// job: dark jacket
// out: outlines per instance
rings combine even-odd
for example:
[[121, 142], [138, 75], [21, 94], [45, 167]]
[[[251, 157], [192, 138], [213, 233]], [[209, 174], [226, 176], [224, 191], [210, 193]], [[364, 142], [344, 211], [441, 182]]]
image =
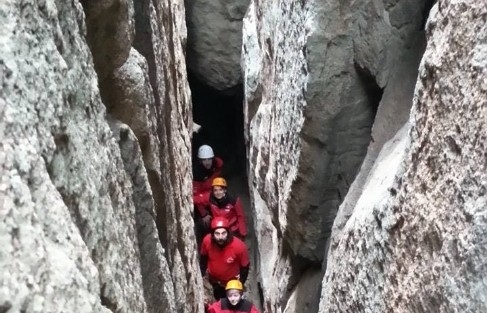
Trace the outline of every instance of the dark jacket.
[[223, 165], [223, 160], [217, 157], [214, 157], [212, 166], [210, 169], [206, 169], [199, 161], [194, 162], [193, 173], [193, 194], [203, 193], [210, 192], [212, 188], [212, 182], [214, 178], [221, 176], [221, 173]]
[[230, 230], [235, 234], [243, 238], [247, 235], [247, 231], [245, 218], [241, 202], [239, 197], [233, 197], [227, 194], [221, 199], [217, 199], [210, 193], [209, 200], [209, 206], [211, 213], [212, 217], [220, 216], [225, 217], [228, 221], [230, 226]]
[[227, 298], [224, 298], [216, 302], [208, 307], [208, 313], [260, 313], [257, 309], [249, 300], [243, 299], [235, 306], [231, 305]]

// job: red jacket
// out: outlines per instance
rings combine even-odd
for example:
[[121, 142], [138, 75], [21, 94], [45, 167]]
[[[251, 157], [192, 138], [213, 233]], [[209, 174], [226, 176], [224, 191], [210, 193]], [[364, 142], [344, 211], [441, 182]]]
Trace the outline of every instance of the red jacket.
[[245, 218], [242, 206], [239, 197], [234, 198], [228, 195], [221, 199], [217, 199], [211, 194], [206, 193], [204, 194], [194, 195], [193, 198], [194, 203], [198, 210], [201, 216], [206, 216], [209, 212], [212, 217], [222, 216], [228, 220], [231, 232], [245, 238], [247, 231]]
[[227, 298], [224, 298], [216, 302], [209, 306], [208, 313], [260, 313], [257, 309], [250, 301], [243, 299], [239, 302], [236, 306], [232, 307]]
[[205, 169], [200, 163], [195, 164], [193, 171], [193, 195], [201, 193], [211, 192], [212, 188], [212, 182], [214, 178], [221, 176], [221, 173], [223, 165], [223, 160], [217, 157], [214, 157], [213, 165], [209, 170]]
[[221, 285], [225, 286], [228, 281], [239, 277], [241, 268], [248, 267], [250, 263], [247, 248], [244, 242], [235, 237], [232, 237], [231, 241], [226, 245], [222, 247], [213, 242], [212, 239], [211, 234], [207, 234], [203, 239], [201, 246], [201, 256], [208, 256], [207, 272], [210, 280], [218, 281]]

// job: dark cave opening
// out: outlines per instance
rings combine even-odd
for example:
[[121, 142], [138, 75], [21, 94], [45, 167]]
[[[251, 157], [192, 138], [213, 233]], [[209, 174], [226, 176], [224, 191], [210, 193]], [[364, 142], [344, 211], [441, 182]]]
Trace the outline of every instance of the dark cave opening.
[[201, 126], [200, 131], [193, 134], [192, 143], [192, 154], [193, 162], [197, 161], [196, 156], [199, 145], [208, 144], [213, 148], [215, 155], [222, 158], [224, 162], [222, 176], [228, 179], [233, 177], [246, 175], [246, 157], [244, 136], [243, 97], [243, 87], [241, 84], [232, 88], [223, 91], [217, 90], [205, 84], [197, 79], [189, 71], [188, 80], [192, 94], [193, 116], [194, 122]]

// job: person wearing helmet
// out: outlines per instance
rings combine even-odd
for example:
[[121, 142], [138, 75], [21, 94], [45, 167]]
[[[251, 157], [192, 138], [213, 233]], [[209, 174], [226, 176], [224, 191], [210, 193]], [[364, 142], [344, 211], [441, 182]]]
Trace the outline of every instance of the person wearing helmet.
[[226, 297], [219, 300], [208, 307], [208, 313], [259, 313], [259, 312], [253, 303], [243, 298], [243, 284], [238, 280], [230, 280], [226, 285], [225, 289], [226, 293]]
[[209, 145], [203, 145], [199, 147], [197, 155], [197, 160], [194, 164], [193, 169], [193, 194], [205, 193], [209, 193], [211, 190], [211, 183], [214, 178], [220, 176], [223, 165], [223, 160], [215, 156], [213, 150]]
[[221, 175], [221, 171], [223, 166], [223, 160], [215, 156], [213, 150], [209, 145], [203, 145], [199, 147], [197, 154], [197, 161], [193, 163], [193, 200], [195, 208], [194, 217], [196, 238], [198, 246], [200, 245], [202, 239], [206, 233], [208, 233], [209, 226], [211, 219], [211, 214], [203, 215], [197, 213], [199, 212], [204, 212], [204, 205], [200, 204], [202, 199], [208, 198], [211, 192], [211, 183], [214, 178]]
[[222, 216], [228, 220], [232, 234], [237, 236], [241, 239], [245, 238], [247, 234], [247, 230], [245, 218], [243, 211], [241, 202], [239, 197], [233, 197], [227, 193], [227, 183], [225, 179], [221, 177], [218, 177], [212, 180], [212, 192], [209, 196], [194, 197], [194, 202], [199, 211], [199, 213], [203, 219], [210, 215], [213, 217]]
[[247, 245], [238, 238], [232, 236], [227, 219], [223, 217], [214, 217], [211, 222], [211, 233], [206, 235], [202, 242], [200, 252], [200, 267], [203, 277], [206, 273], [213, 288], [213, 294], [216, 300], [226, 297], [225, 286], [229, 280], [238, 279], [243, 283], [247, 280], [250, 264]]

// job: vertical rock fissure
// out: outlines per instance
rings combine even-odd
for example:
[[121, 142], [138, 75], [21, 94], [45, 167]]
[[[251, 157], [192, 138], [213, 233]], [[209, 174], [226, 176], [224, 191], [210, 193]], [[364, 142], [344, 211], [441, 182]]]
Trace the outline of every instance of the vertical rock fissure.
[[[148, 63], [149, 80], [154, 96], [154, 113], [156, 120], [158, 130], [162, 130], [161, 111], [162, 104], [157, 83], [157, 70], [153, 44], [151, 36], [153, 37], [150, 19], [151, 11], [155, 10], [150, 2], [153, 0], [141, 0], [134, 3], [135, 34], [134, 41], [134, 48], [142, 54], [146, 59]], [[156, 206], [156, 223], [161, 242], [165, 248], [168, 244], [167, 226], [166, 223], [167, 211], [165, 205], [165, 194], [160, 175], [157, 171], [149, 171], [149, 181], [154, 192], [154, 198]], [[161, 155], [164, 151], [162, 145], [158, 148]], [[166, 257], [169, 257], [168, 251], [166, 251]], [[163, 137], [159, 134], [157, 135]]]
[[[148, 174], [146, 173], [142, 159], [142, 154], [136, 138], [130, 129], [125, 125], [117, 121], [111, 121], [110, 125], [113, 132], [118, 141], [125, 169], [129, 175], [134, 189], [134, 193], [132, 197], [134, 203], [136, 207], [136, 214], [135, 218], [138, 242], [140, 253], [140, 262], [142, 278], [144, 288], [143, 292], [146, 300], [149, 312], [160, 313], [166, 312], [166, 310], [174, 308], [171, 302], [172, 300], [173, 292], [163, 287], [165, 282], [170, 281], [171, 277], [164, 256], [164, 252], [160, 245], [156, 230], [155, 205], [153, 194], [147, 179]], [[161, 297], [161, 288], [163, 288], [164, 292]]]
[[[358, 79], [362, 85], [367, 97], [371, 111], [371, 120], [374, 121], [381, 100], [385, 89], [380, 87], [377, 82], [376, 77], [366, 68], [361, 67], [358, 63], [354, 62], [354, 66], [356, 71], [358, 75]], [[372, 123], [371, 121], [370, 128], [372, 128]], [[349, 187], [351, 183], [347, 183]]]

